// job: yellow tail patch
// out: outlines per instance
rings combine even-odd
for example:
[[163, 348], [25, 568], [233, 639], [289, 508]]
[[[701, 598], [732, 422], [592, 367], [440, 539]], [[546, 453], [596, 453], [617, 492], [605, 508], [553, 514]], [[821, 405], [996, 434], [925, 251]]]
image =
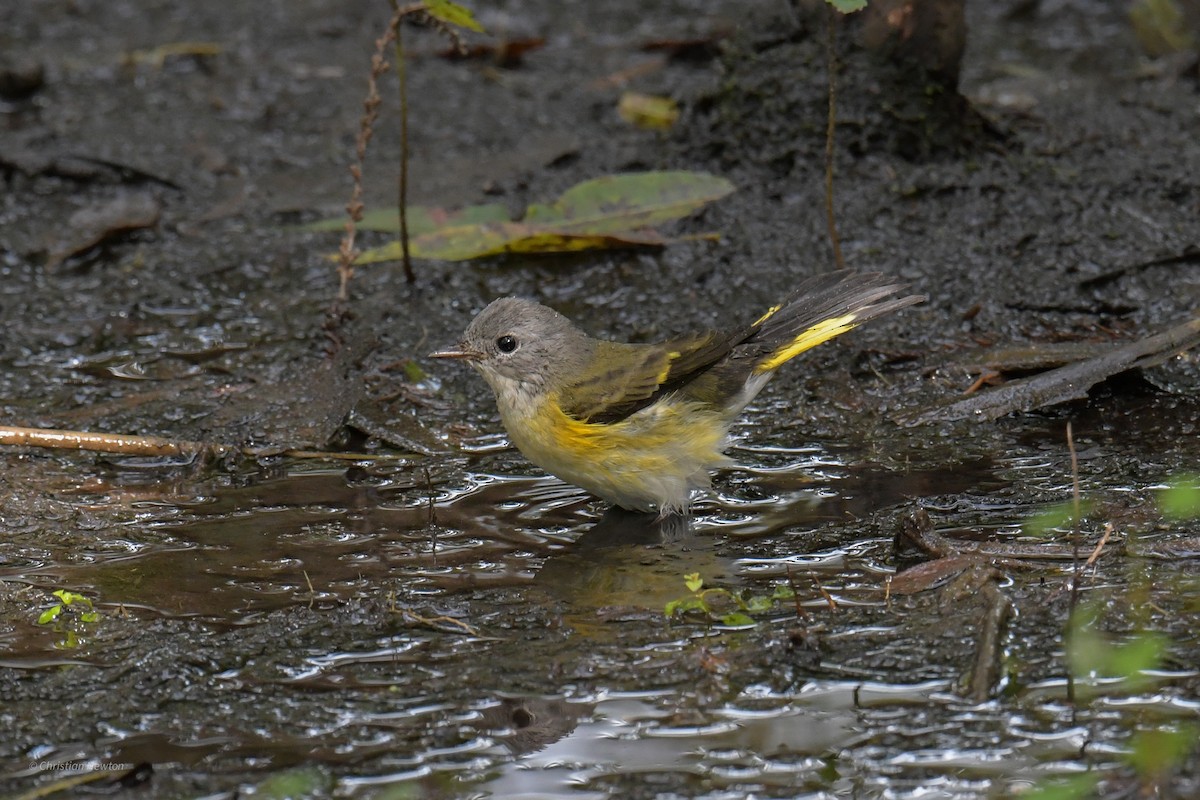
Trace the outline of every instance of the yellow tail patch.
[[856, 315], [853, 313], [831, 318], [816, 323], [797, 335], [789, 342], [780, 347], [755, 367], [754, 374], [761, 374], [772, 371], [796, 356], [856, 327]]
[[762, 325], [765, 321], [771, 317], [781, 309], [783, 305], [774, 305], [767, 310], [758, 320], [756, 320], [752, 327], [757, 327]]

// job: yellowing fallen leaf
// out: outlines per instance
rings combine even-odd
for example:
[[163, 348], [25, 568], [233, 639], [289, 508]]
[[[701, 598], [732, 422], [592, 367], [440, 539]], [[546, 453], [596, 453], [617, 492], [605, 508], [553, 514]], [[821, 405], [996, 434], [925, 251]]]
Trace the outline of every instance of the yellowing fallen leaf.
[[[531, 204], [520, 222], [501, 217], [502, 205], [475, 206], [455, 212], [435, 210], [410, 211], [410, 231], [420, 231], [410, 237], [410, 254], [416, 258], [456, 261], [508, 253], [545, 253], [641, 246], [664, 246], [669, 240], [651, 228], [686, 216], [735, 190], [729, 181], [709, 174], [680, 171], [665, 171], [613, 175], [586, 181], [570, 188], [552, 204]], [[401, 259], [401, 249], [399, 241], [362, 252], [356, 263], [367, 264]], [[396, 230], [394, 208], [378, 217], [387, 220], [387, 230]], [[342, 224], [331, 220], [309, 228], [335, 230]]]

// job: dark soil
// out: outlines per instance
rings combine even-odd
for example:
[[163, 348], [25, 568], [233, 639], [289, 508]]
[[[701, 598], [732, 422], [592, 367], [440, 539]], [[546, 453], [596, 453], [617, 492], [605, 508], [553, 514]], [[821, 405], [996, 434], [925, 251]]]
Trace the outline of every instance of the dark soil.
[[[80, 764], [152, 764], [116, 796], [225, 796], [275, 778], [297, 779], [301, 796], [437, 797], [536, 792], [584, 797], [898, 795], [943, 786], [945, 797], [985, 797], [1088, 767], [1115, 796], [1157, 783], [1162, 797], [1194, 797], [1199, 769], [1194, 745], [1153, 776], [1119, 757], [1136, 729], [1168, 735], [1198, 709], [1195, 521], [1163, 516], [1159, 489], [1200, 465], [1200, 369], [1195, 351], [1099, 383], [1084, 400], [1000, 417], [903, 427], [895, 420], [961, 398], [1002, 348], [1125, 345], [1194, 318], [1200, 305], [1200, 107], [1195, 59], [1144, 57], [1121, 7], [1099, 4], [969, 5], [961, 128], [914, 141], [912, 107], [893, 104], [877, 60], [857, 47], [854, 23], [841, 25], [835, 207], [847, 267], [898, 275], [929, 301], [863, 328], [783, 371], [762, 395], [716, 491], [682, 530], [620, 515], [540, 474], [503, 444], [492, 398], [476, 374], [427, 359], [497, 295], [531, 295], [606, 337], [645, 341], [696, 328], [744, 324], [833, 259], [825, 218], [826, 28], [785, 4], [506, 3], [479, 11], [496, 38], [545, 37], [517, 66], [444, 59], [436, 33], [408, 28], [412, 202], [448, 208], [500, 199], [516, 212], [592, 176], [643, 169], [700, 169], [730, 178], [739, 190], [669, 232], [720, 232], [661, 249], [421, 264], [410, 287], [395, 264], [360, 269], [335, 358], [323, 322], [336, 288], [336, 237], [299, 228], [343, 208], [372, 44], [390, 12], [380, 3], [14, 3], [0, 13], [0, 401], [6, 424], [256, 445], [264, 457], [201, 464], [9, 448], [0, 460], [0, 788], [19, 794], [66, 778]], [[1115, 643], [1156, 631], [1164, 640], [1155, 686], [1066, 702], [1062, 635], [1071, 601], [1061, 560], [946, 570], [947, 582], [884, 599], [886, 577], [920, 559], [892, 541], [919, 508], [957, 544], [1068, 545], [1070, 524], [1033, 539], [1021, 525], [1072, 496], [1069, 421], [1086, 500], [1083, 557], [1114, 527], [1083, 592]], [[661, 612], [696, 571], [712, 586], [765, 594], [787, 584], [799, 594], [749, 630], [724, 633], [702, 620], [668, 623]], [[384, 79], [384, 110], [367, 159], [367, 205], [395, 205], [398, 150], [393, 83]], [[631, 128], [615, 114], [624, 74], [633, 90], [679, 98], [684, 115], [668, 135]], [[101, 622], [37, 623], [59, 588], [94, 599]], [[352, 465], [271, 456], [288, 447], [347, 449], [398, 458]], [[974, 701], [967, 684], [991, 646], [1004, 668]], [[641, 45], [694, 39], [708, 43], [669, 59]], [[1014, 610], [988, 645], [998, 590]], [[154, 47], [190, 43], [155, 62]], [[1029, 367], [995, 368], [1009, 380]]]

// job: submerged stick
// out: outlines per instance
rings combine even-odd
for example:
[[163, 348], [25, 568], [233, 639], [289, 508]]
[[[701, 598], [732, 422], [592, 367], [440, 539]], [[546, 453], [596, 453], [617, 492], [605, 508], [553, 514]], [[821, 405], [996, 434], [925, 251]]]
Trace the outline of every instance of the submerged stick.
[[988, 700], [995, 688], [999, 686], [1002, 675], [1003, 663], [1005, 624], [1012, 611], [1011, 601], [994, 580], [989, 580], [980, 590], [987, 603], [981, 624], [974, 659], [967, 680], [965, 695], [971, 702], [982, 703]]

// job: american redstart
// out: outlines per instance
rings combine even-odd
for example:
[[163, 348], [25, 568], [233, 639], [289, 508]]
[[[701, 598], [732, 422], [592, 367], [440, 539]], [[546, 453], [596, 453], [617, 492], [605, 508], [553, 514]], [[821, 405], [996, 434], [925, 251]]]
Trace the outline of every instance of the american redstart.
[[732, 331], [708, 331], [652, 344], [626, 344], [592, 338], [556, 311], [524, 298], [507, 297], [492, 302], [471, 322], [457, 348], [433, 353], [431, 357], [466, 359], [490, 384], [510, 439], [530, 461], [562, 479], [626, 509], [664, 513], [687, 511], [693, 491], [710, 487], [709, 470], [730, 463], [723, 453], [731, 425], [782, 363], [869, 320], [924, 300], [923, 296], [892, 297], [904, 287], [880, 275], [839, 271], [807, 279], [787, 301], [766, 311], [754, 324]]

